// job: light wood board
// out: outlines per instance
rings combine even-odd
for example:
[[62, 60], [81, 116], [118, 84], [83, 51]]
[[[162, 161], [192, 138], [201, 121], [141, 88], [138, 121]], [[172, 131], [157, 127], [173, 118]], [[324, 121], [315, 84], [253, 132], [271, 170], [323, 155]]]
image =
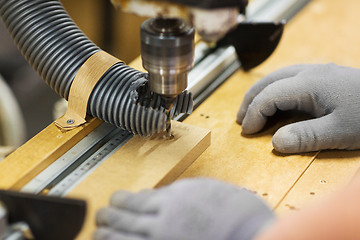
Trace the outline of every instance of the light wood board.
[[310, 204], [314, 201], [319, 201], [342, 187], [350, 181], [360, 167], [360, 151], [324, 151], [319, 154], [315, 160], [287, 195], [276, 210], [278, 214], [284, 214], [291, 210], [298, 210]]
[[280, 117], [260, 133], [250, 136], [241, 136], [241, 126], [236, 123], [236, 114], [246, 90], [258, 79], [258, 76], [253, 76], [252, 73], [246, 74], [239, 71], [235, 74], [225, 83], [208, 99], [185, 120], [186, 123], [211, 130], [213, 138], [212, 144], [206, 152], [191, 166], [182, 174], [180, 178], [194, 177], [203, 176], [217, 178], [232, 183], [249, 188], [257, 193], [261, 196], [274, 208], [289, 190], [297, 179], [312, 162], [315, 154], [311, 153], [298, 155], [292, 155], [280, 154], [273, 151], [272, 140], [272, 136], [279, 127], [285, 124], [297, 120], [296, 116], [284, 114], [286, 119], [280, 121]]
[[150, 140], [139, 136], [135, 136], [102, 164], [72, 191], [68, 196], [85, 199], [87, 200], [88, 208], [85, 225], [78, 239], [90, 239], [95, 227], [95, 216], [96, 212], [99, 208], [107, 206], [111, 195], [118, 190], [138, 191], [144, 189], [158, 187], [173, 182], [210, 144], [210, 131], [208, 130], [176, 122], [173, 122], [173, 133], [175, 137], [173, 140], [168, 140], [163, 137], [157, 137]]
[[[305, 12], [300, 15], [298, 20], [294, 22], [291, 28], [292, 37], [289, 36], [289, 43], [296, 44], [299, 48], [292, 57], [296, 61], [310, 62], [311, 63], [318, 62], [323, 63], [332, 62], [341, 65], [360, 68], [360, 32], [355, 30], [358, 19], [358, 10], [360, 7], [360, 2], [355, 0], [336, 1], [316, 0], [311, 2]], [[278, 207], [277, 206], [276, 212], [281, 215], [287, 213], [289, 209], [294, 210], [302, 208], [312, 202], [323, 198], [341, 187], [352, 179], [360, 165], [360, 151], [322, 151], [311, 165], [294, 186]], [[296, 39], [295, 34], [300, 35]]]
[[[212, 130], [213, 140], [212, 146], [179, 178], [202, 176], [214, 177], [252, 189], [265, 199], [279, 214], [287, 212], [292, 209], [300, 208], [305, 204], [330, 193], [351, 179], [360, 164], [360, 151], [324, 151], [319, 154], [315, 153], [287, 155], [278, 154], [273, 151], [271, 140], [273, 134], [281, 125], [298, 120], [292, 115], [285, 115], [279, 116], [262, 132], [251, 137], [241, 136], [241, 126], [235, 123], [237, 111], [245, 94], [249, 87], [264, 76], [282, 67], [302, 63], [324, 63], [333, 62], [337, 64], [360, 68], [360, 32], [356, 30], [360, 5], [360, 1], [352, 0], [337, 1], [319, 0], [312, 0], [285, 28], [284, 35], [277, 50], [266, 62], [248, 73], [238, 71], [197, 109], [185, 122]], [[326, 184], [320, 183], [322, 179], [328, 180]]]

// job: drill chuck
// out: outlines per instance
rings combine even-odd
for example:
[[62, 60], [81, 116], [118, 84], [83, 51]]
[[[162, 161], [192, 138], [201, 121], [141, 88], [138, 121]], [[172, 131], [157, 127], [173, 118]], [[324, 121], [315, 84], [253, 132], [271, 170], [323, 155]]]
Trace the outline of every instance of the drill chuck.
[[188, 72], [193, 68], [194, 50], [194, 29], [183, 20], [179, 19], [152, 18], [145, 21], [141, 27], [141, 53], [143, 66], [148, 72], [149, 76], [148, 78], [151, 91], [166, 97], [174, 98], [185, 90], [187, 86], [187, 78]]

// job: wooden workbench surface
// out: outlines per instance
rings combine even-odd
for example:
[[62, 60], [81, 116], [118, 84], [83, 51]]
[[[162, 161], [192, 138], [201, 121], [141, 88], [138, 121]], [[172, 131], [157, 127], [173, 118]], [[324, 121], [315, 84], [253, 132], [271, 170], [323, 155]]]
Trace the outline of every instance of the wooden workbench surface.
[[313, 199], [322, 197], [350, 180], [360, 165], [360, 151], [328, 151], [295, 155], [280, 154], [273, 151], [271, 140], [273, 133], [281, 126], [288, 122], [294, 121], [296, 117], [286, 114], [280, 117], [266, 128], [264, 132], [248, 137], [241, 136], [241, 127], [235, 121], [238, 108], [248, 88], [262, 77], [271, 72], [288, 65], [300, 63], [324, 63], [333, 62], [337, 64], [360, 68], [360, 33], [357, 29], [359, 1], [355, 0], [338, 1], [334, 0], [313, 0], [287, 26], [283, 37], [278, 48], [269, 60], [249, 73], [239, 71], [235, 74], [225, 83], [192, 114], [184, 122], [212, 130], [212, 144], [193, 165], [184, 172], [180, 178], [204, 176], [213, 177], [247, 187], [261, 195], [278, 213], [286, 212], [290, 209], [297, 209]]

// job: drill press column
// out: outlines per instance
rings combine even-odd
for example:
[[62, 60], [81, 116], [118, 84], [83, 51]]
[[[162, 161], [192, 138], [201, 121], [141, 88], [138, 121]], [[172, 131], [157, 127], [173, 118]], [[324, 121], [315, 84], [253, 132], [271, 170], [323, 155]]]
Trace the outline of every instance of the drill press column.
[[171, 119], [170, 112], [176, 97], [186, 89], [188, 81], [187, 80], [188, 72], [193, 68], [194, 50], [194, 29], [183, 20], [179, 19], [152, 18], [145, 21], [141, 27], [141, 52], [143, 67], [149, 72], [148, 77], [150, 90], [162, 96], [163, 106], [166, 110], [167, 116], [167, 124], [166, 129], [168, 137], [171, 137]]

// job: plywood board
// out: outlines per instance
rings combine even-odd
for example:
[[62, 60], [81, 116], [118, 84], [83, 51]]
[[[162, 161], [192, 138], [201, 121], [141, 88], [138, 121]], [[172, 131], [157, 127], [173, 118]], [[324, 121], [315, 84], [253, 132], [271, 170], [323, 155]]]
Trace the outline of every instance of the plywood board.
[[284, 214], [290, 210], [298, 210], [306, 206], [316, 200], [322, 199], [334, 192], [338, 190], [350, 181], [360, 167], [360, 151], [324, 151], [319, 155], [294, 186], [281, 203], [275, 210], [280, 215]]
[[34, 177], [55, 161], [55, 160], [61, 156], [88, 134], [102, 123], [102, 121], [95, 119], [91, 119], [88, 123], [71, 131], [63, 132], [53, 123], [31, 139], [2, 161], [0, 163], [0, 189], [6, 189], [19, 190]]
[[[297, 18], [291, 25], [288, 31], [286, 40], [288, 45], [289, 50], [291, 46], [292, 51], [286, 51], [283, 47], [279, 52], [283, 58], [287, 58], [290, 62], [317, 63], [325, 63], [332, 62], [341, 65], [360, 68], [360, 32], [354, 31], [355, 25], [358, 20], [358, 10], [360, 6], [360, 2], [355, 0], [335, 1], [317, 0], [311, 2], [305, 10]], [[322, 151], [289, 192], [276, 210], [277, 214], [284, 214], [290, 210], [300, 209], [314, 201], [322, 199], [343, 186], [351, 180], [360, 165], [360, 151]]]
[[210, 131], [208, 130], [177, 122], [173, 122], [173, 131], [175, 138], [172, 140], [168, 140], [163, 137], [154, 137], [152, 139], [136, 136], [131, 139], [101, 165], [73, 190], [68, 196], [71, 197], [86, 199], [88, 204], [88, 210], [85, 225], [79, 239], [91, 239], [91, 235], [95, 227], [94, 223], [96, 211], [100, 208], [107, 206], [111, 195], [116, 191], [121, 189], [132, 191], [138, 191], [142, 189], [158, 187], [169, 183], [175, 180], [210, 144]]
[[[358, 166], [360, 151], [350, 153], [346, 151], [325, 151], [316, 157], [316, 153], [286, 155], [278, 154], [273, 151], [271, 140], [273, 134], [281, 125], [298, 120], [292, 116], [282, 115], [273, 121], [264, 132], [251, 136], [241, 136], [241, 126], [235, 123], [237, 111], [247, 90], [257, 81], [266, 75], [282, 67], [302, 63], [324, 63], [333, 62], [337, 64], [360, 68], [360, 33], [354, 30], [358, 15], [359, 1], [353, 0], [338, 1], [312, 0], [285, 28], [284, 35], [279, 46], [272, 56], [263, 64], [247, 73], [239, 71], [235, 74], [199, 107], [185, 122], [191, 124], [210, 129], [213, 136], [213, 144], [193, 165], [182, 174], [181, 178], [187, 177], [206, 176], [220, 179], [250, 188], [261, 196], [274, 208], [283, 203], [278, 209], [289, 210], [293, 204], [296, 207], [330, 192], [337, 188], [350, 179]], [[326, 185], [320, 185], [321, 175], [329, 180]], [[309, 195], [314, 191], [316, 195]], [[289, 199], [285, 198], [289, 192]], [[285, 204], [289, 205], [284, 208]]]
[[300, 116], [292, 114], [285, 114], [279, 115], [269, 123], [267, 127], [261, 133], [250, 136], [243, 136], [241, 133], [241, 126], [236, 123], [236, 114], [242, 100], [246, 91], [260, 76], [249, 73], [244, 73], [239, 71], [235, 74], [215, 92], [183, 122], [211, 130], [213, 138], [212, 144], [204, 154], [181, 175], [181, 178], [203, 176], [219, 179], [242, 186], [244, 186], [256, 192], [266, 200], [272, 207], [276, 206], [298, 178], [309, 165], [312, 161], [315, 154], [311, 153], [298, 155], [287, 155], [278, 153], [273, 150], [272, 141], [272, 136], [279, 127], [287, 123], [300, 119]]

